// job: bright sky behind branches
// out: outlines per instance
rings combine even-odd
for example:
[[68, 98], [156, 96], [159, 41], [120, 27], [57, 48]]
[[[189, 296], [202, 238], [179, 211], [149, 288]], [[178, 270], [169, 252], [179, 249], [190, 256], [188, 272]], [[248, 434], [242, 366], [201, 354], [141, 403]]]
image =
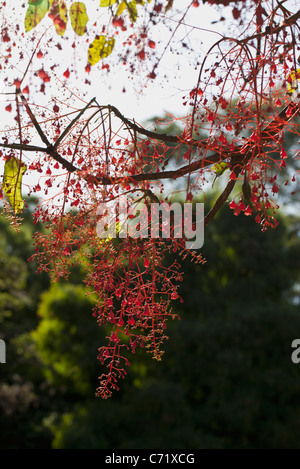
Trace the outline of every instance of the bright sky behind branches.
[[[126, 68], [119, 64], [114, 66], [114, 51], [107, 61], [102, 61], [110, 64], [110, 71], [101, 70], [101, 62], [93, 67], [89, 75], [84, 72], [86, 44], [82, 39], [77, 40], [75, 50], [70, 47], [75, 36], [69, 24], [65, 37], [61, 40], [56, 34], [50, 19], [46, 18], [33, 30], [25, 35], [26, 42], [20, 38], [24, 44], [24, 60], [22, 64], [16, 54], [15, 69], [11, 71], [11, 81], [20, 76], [24, 72], [35, 45], [48, 27], [49, 30], [41, 41], [40, 48], [44, 54], [50, 46], [49, 54], [45, 53], [42, 61], [34, 60], [32, 66], [33, 71], [39, 66], [44, 65], [45, 70], [58, 60], [63, 68], [77, 68], [77, 74], [71, 74], [70, 79], [67, 84], [71, 88], [77, 88], [80, 96], [87, 90], [87, 100], [95, 96], [101, 104], [112, 104], [118, 107], [125, 115], [138, 121], [157, 115], [162, 115], [166, 111], [183, 114], [185, 110], [182, 104], [182, 95], [192, 89], [197, 80], [198, 72], [193, 63], [195, 51], [199, 57], [199, 64], [207, 49], [220, 37], [219, 33], [224, 27], [223, 23], [210, 24], [214, 21], [218, 21], [224, 13], [210, 6], [202, 5], [197, 8], [192, 8], [173, 38], [169, 47], [164, 53], [164, 48], [170, 37], [170, 31], [163, 24], [158, 24], [151, 28], [150, 35], [155, 40], [157, 49], [163, 54], [159, 67], [159, 77], [153, 83], [144, 79], [150, 69], [150, 62], [137, 64], [136, 72], [129, 79]], [[8, 0], [5, 10], [14, 23], [19, 23], [22, 31], [26, 9], [19, 6], [12, 0]], [[181, 18], [187, 2], [183, 0], [175, 0], [174, 5], [180, 12], [168, 22], [173, 29]], [[99, 1], [87, 0], [86, 2], [91, 24], [96, 13], [93, 8]], [[15, 91], [4, 84], [2, 75], [0, 85], [0, 92]], [[184, 37], [187, 45], [186, 51], [178, 50], [177, 46]], [[55, 53], [57, 41], [61, 41], [63, 49], [59, 55]], [[54, 37], [55, 41], [51, 44], [47, 43], [49, 36]], [[91, 82], [91, 87], [84, 84], [85, 78]], [[53, 94], [57, 97], [57, 92], [52, 81]], [[103, 10], [103, 24], [107, 20], [107, 16]], [[225, 13], [231, 17], [231, 7]], [[4, 96], [0, 101], [5, 102], [8, 96]], [[195, 49], [189, 53], [188, 47]], [[3, 106], [1, 106], [1, 116], [3, 116]], [[49, 99], [49, 89], [46, 94]], [[58, 75], [57, 67], [54, 72]], [[115, 50], [119, 49], [116, 43]], [[8, 117], [6, 113], [4, 119]]]

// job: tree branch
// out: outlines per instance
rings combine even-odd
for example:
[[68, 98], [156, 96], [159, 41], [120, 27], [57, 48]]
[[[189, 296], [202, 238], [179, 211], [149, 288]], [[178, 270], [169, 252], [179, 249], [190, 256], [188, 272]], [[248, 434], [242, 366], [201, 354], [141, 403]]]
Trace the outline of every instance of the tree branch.
[[[91, 175], [84, 175], [85, 179], [97, 185], [108, 185], [117, 184], [125, 181], [133, 183], [166, 179], [176, 179], [183, 176], [226, 159], [234, 172], [237, 178], [245, 164], [250, 159], [251, 151], [255, 144], [249, 139], [242, 147], [247, 149], [246, 153], [241, 152], [242, 146], [237, 147], [229, 153], [218, 152], [195, 161], [175, 170], [157, 172], [153, 173], [142, 173], [130, 176], [125, 176], [110, 178], [106, 176], [98, 177]], [[74, 124], [83, 113], [95, 99], [92, 100], [66, 128], [54, 145], [49, 142], [38, 123], [24, 97], [26, 109], [33, 124], [40, 136], [43, 142], [47, 144], [46, 148], [31, 145], [19, 144], [0, 144], [0, 147], [26, 151], [42, 152], [48, 155], [58, 162], [69, 172], [81, 171], [74, 164], [64, 158], [58, 153], [57, 148], [62, 139], [71, 129]], [[190, 140], [184, 141], [179, 137], [166, 134], [161, 134], [147, 130], [132, 122], [120, 113], [118, 109], [111, 105], [105, 106], [99, 106], [97, 102], [98, 107], [112, 111], [122, 122], [136, 132], [156, 140], [161, 140], [165, 142], [185, 143], [187, 145], [204, 145], [207, 140]], [[292, 102], [287, 106], [267, 125], [262, 130], [260, 136], [263, 142], [271, 141], [279, 135], [285, 124], [299, 113], [299, 104]], [[205, 225], [209, 222], [224, 204], [234, 187], [236, 181], [231, 179], [211, 210], [205, 217]]]
[[300, 10], [297, 10], [299, 11], [289, 17], [284, 19], [284, 21], [279, 25], [274, 28], [271, 29], [268, 25], [265, 30], [265, 31], [257, 33], [251, 36], [249, 36], [243, 39], [240, 39], [239, 42], [244, 43], [263, 37], [267, 36], [271, 34], [276, 34], [288, 26], [291, 26], [295, 24], [300, 17]]
[[204, 146], [208, 142], [207, 139], [203, 140], [197, 140], [191, 139], [187, 141], [183, 141], [182, 137], [175, 135], [171, 135], [163, 133], [160, 133], [148, 130], [136, 124], [121, 114], [121, 113], [116, 107], [111, 105], [101, 106], [102, 109], [108, 109], [114, 113], [120, 120], [130, 128], [138, 133], [143, 135], [149, 138], [161, 141], [168, 143], [184, 143], [190, 146]]
[[32, 111], [27, 101], [24, 96], [21, 92], [19, 88], [18, 87], [16, 91], [18, 95], [19, 94], [24, 105], [27, 113], [30, 119], [38, 133], [41, 139], [45, 144], [47, 147], [51, 145], [48, 139], [45, 134], [41, 128]]
[[0, 147], [5, 148], [21, 151], [38, 152], [44, 152], [44, 153], [48, 150], [43, 147], [40, 147], [32, 145], [18, 144], [4, 144], [0, 143]]

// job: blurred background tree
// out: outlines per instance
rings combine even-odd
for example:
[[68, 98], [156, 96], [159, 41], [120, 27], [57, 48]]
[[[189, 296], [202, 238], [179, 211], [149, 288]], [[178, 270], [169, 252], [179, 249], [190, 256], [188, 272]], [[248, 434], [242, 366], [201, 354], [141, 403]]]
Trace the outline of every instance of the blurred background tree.
[[34, 266], [24, 262], [32, 250], [29, 233], [33, 230], [28, 219], [19, 234], [12, 233], [3, 220], [1, 234], [1, 269], [0, 273], [1, 335], [7, 342], [7, 364], [1, 365], [0, 400], [1, 448], [79, 448], [129, 449], [257, 448], [300, 448], [298, 440], [300, 408], [300, 368], [291, 361], [291, 342], [300, 336], [299, 304], [295, 286], [299, 283], [300, 244], [297, 220], [282, 216], [278, 228], [264, 233], [258, 233], [255, 221], [243, 215], [236, 217], [225, 208], [206, 231], [203, 253], [208, 262], [200, 267], [187, 262], [184, 266], [185, 275], [181, 290], [184, 301], [179, 312], [182, 320], [169, 323], [170, 336], [162, 362], [158, 364], [138, 350], [119, 393], [106, 402], [94, 397], [94, 390], [100, 369], [95, 352], [106, 331], [99, 328], [92, 314], [92, 301], [80, 284], [80, 270], [75, 269], [70, 281], [51, 286], [44, 275], [33, 276]]

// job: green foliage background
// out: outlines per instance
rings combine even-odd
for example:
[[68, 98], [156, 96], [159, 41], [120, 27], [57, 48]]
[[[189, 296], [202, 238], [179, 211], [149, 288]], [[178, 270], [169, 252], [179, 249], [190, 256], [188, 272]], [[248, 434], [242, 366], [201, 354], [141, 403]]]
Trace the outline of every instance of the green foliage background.
[[0, 256], [0, 334], [7, 344], [7, 363], [0, 366], [0, 406], [1, 448], [125, 449], [262, 448], [299, 448], [300, 414], [300, 366], [291, 361], [291, 342], [300, 336], [300, 317], [296, 285], [299, 281], [300, 245], [297, 223], [283, 216], [277, 229], [262, 234], [253, 219], [242, 215], [235, 217], [230, 209], [224, 209], [206, 231], [203, 253], [208, 262], [202, 267], [187, 262], [182, 266], [185, 273], [181, 291], [185, 303], [173, 303], [182, 320], [169, 323], [169, 336], [162, 362], [156, 363], [141, 350], [129, 359], [132, 364], [119, 392], [106, 402], [93, 396], [102, 370], [97, 360], [97, 349], [105, 339], [105, 330], [100, 329], [92, 315], [92, 300], [80, 284], [80, 272], [74, 271], [70, 281], [51, 286], [46, 275], [35, 275], [36, 265], [25, 262], [32, 252], [31, 236], [36, 227], [31, 226], [29, 210], [19, 234], [13, 232], [1, 218]]

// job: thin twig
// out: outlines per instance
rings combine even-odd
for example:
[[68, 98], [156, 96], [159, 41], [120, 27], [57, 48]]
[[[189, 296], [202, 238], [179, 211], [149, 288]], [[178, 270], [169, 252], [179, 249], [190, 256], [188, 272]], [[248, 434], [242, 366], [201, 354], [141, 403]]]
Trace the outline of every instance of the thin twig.
[[69, 132], [74, 125], [88, 108], [90, 107], [93, 102], [95, 102], [95, 98], [92, 98], [91, 100], [79, 113], [70, 123], [65, 129], [56, 141], [54, 145], [53, 146], [54, 150], [58, 150], [57, 149], [61, 142], [64, 138]]

